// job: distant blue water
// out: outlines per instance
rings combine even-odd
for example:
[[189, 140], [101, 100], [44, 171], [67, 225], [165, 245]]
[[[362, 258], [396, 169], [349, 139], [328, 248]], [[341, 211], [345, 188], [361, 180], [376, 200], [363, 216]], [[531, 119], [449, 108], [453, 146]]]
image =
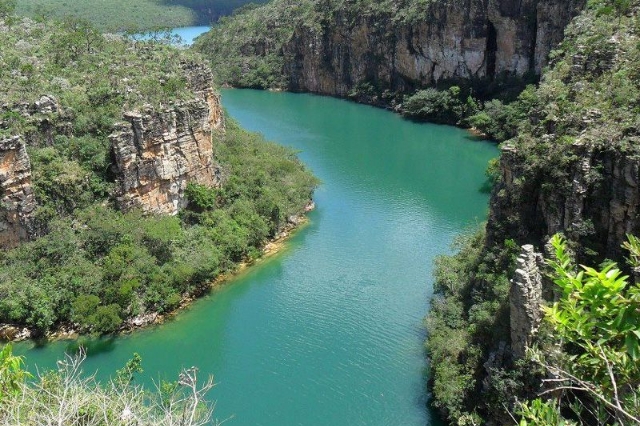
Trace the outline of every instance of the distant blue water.
[[188, 27], [174, 28], [173, 33], [181, 37], [184, 45], [190, 45], [194, 42], [195, 38], [204, 33], [210, 30], [211, 26], [192, 26]]
[[[195, 38], [204, 33], [210, 30], [211, 26], [191, 26], [189, 27], [180, 27], [172, 29], [170, 32], [173, 35], [179, 36], [181, 40], [180, 40], [178, 44], [186, 46], [193, 44]], [[155, 33], [142, 33], [132, 36], [136, 39], [141, 40], [148, 40], [154, 37]], [[163, 34], [160, 34], [160, 38], [162, 38]]]

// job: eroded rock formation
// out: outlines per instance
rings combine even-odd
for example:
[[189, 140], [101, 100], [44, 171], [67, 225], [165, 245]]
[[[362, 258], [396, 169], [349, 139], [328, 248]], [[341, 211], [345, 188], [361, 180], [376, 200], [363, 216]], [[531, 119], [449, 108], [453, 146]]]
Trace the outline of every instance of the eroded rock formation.
[[219, 169], [213, 159], [212, 130], [223, 128], [223, 116], [219, 95], [214, 92], [211, 86], [211, 71], [200, 64], [186, 62], [182, 65], [187, 77], [188, 85], [196, 95], [193, 100], [174, 104], [159, 111], [149, 106], [140, 111], [131, 111], [124, 114], [125, 122], [118, 125], [110, 136], [118, 178], [117, 202], [122, 210], [138, 207], [147, 212], [166, 214], [176, 214], [186, 203], [184, 192], [189, 182], [212, 186], [219, 184]]
[[563, 37], [563, 29], [585, 4], [584, 0], [459, 0], [455, 1], [434, 1], [415, 19], [402, 21], [393, 14], [381, 20], [379, 16], [351, 16], [340, 9], [334, 12], [331, 22], [322, 24], [317, 28], [299, 27], [285, 48], [285, 70], [292, 90], [308, 91], [346, 97], [357, 86], [366, 83], [380, 91], [406, 92], [444, 80], [493, 78], [502, 73], [522, 75], [528, 72], [540, 73], [547, 60], [549, 52]]
[[488, 229], [489, 241], [501, 241], [505, 238], [514, 238], [520, 242], [540, 243], [557, 232], [563, 232], [572, 240], [600, 254], [601, 258], [620, 259], [625, 255], [621, 246], [627, 234], [640, 235], [640, 157], [634, 153], [598, 147], [578, 141], [564, 149], [572, 151], [574, 160], [567, 164], [557, 164], [557, 171], [567, 177], [566, 183], [559, 182], [557, 177], [542, 168], [533, 171], [523, 155], [513, 145], [502, 146], [501, 165], [503, 176], [492, 197]]
[[210, 88], [202, 97], [188, 102], [178, 103], [159, 112], [150, 107], [138, 112], [127, 112], [124, 116], [126, 122], [119, 125], [110, 136], [115, 156], [118, 178], [118, 188], [117, 199], [121, 209], [126, 210], [137, 206], [148, 212], [167, 214], [176, 214], [186, 203], [184, 192], [189, 181], [214, 187], [218, 182], [218, 168], [213, 159], [212, 130], [222, 127], [221, 111], [219, 97]]
[[34, 214], [36, 203], [31, 180], [31, 165], [22, 136], [14, 136], [4, 139], [0, 139], [0, 247], [9, 248], [17, 246], [20, 242], [25, 241], [34, 236]]
[[533, 342], [543, 316], [543, 312], [541, 308], [542, 296], [542, 277], [540, 271], [542, 263], [542, 255], [535, 252], [533, 245], [523, 245], [521, 253], [517, 260], [517, 267], [514, 278], [512, 280], [509, 294], [511, 334], [511, 348], [515, 358], [521, 358], [525, 356], [526, 350]]

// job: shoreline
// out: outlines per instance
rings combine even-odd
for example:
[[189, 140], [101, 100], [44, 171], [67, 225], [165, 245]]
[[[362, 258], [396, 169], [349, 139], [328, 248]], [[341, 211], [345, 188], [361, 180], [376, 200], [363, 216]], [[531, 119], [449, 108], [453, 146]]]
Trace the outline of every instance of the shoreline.
[[[139, 316], [123, 320], [123, 324], [112, 336], [127, 335], [154, 325], [159, 325], [170, 320], [187, 308], [195, 301], [225, 285], [250, 268], [280, 253], [286, 246], [287, 241], [296, 233], [306, 227], [310, 222], [306, 214], [315, 209], [315, 203], [311, 200], [305, 207], [303, 213], [289, 218], [282, 230], [273, 238], [267, 241], [261, 249], [262, 254], [259, 258], [249, 261], [245, 260], [237, 264], [233, 271], [221, 274], [202, 288], [204, 290], [196, 294], [184, 296], [176, 308], [166, 313], [161, 314], [156, 312], [147, 313]], [[74, 340], [91, 334], [81, 334], [69, 324], [63, 324], [59, 328], [40, 337], [36, 336], [33, 330], [27, 327], [10, 324], [0, 324], [0, 342], [5, 344], [30, 340], [37, 341], [51, 342], [61, 340]]]
[[326, 97], [343, 100], [353, 103], [370, 106], [388, 111], [398, 115], [404, 120], [414, 121], [421, 124], [445, 125], [458, 128], [466, 131], [474, 137], [487, 141], [498, 144], [495, 140], [488, 138], [486, 134], [475, 127], [470, 127], [449, 123], [441, 123], [425, 120], [414, 120], [402, 114], [400, 110], [400, 104], [391, 103], [382, 101], [373, 100], [370, 102], [363, 98], [358, 98], [347, 96], [342, 96], [318, 92], [306, 91], [292, 91], [281, 88], [255, 88], [238, 86], [234, 86], [228, 83], [219, 83], [219, 87], [223, 89], [248, 90], [257, 90], [280, 93], [307, 94]]

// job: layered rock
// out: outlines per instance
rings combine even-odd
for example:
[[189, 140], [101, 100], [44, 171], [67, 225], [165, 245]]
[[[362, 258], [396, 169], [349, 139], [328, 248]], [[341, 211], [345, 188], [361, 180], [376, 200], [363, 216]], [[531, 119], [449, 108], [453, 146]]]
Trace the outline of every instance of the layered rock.
[[28, 240], [35, 235], [34, 224], [34, 213], [36, 206], [36, 201], [32, 186], [31, 167], [30, 160], [22, 137], [14, 136], [0, 140], [0, 247], [9, 248], [17, 246], [20, 242]]
[[116, 164], [118, 180], [118, 190], [116, 196], [120, 209], [127, 210], [137, 206], [147, 212], [167, 214], [176, 214], [186, 203], [184, 192], [189, 182], [212, 186], [219, 183], [218, 168], [213, 159], [212, 131], [223, 127], [221, 106], [219, 96], [210, 88], [199, 92], [198, 98], [186, 102], [178, 103], [157, 112], [150, 106], [141, 111], [133, 111], [123, 114], [126, 122], [119, 124], [110, 136]]
[[563, 37], [563, 29], [585, 4], [585, 0], [461, 0], [460, 1], [433, 1], [415, 18], [402, 20], [393, 14], [382, 16], [361, 14], [356, 16], [341, 10], [335, 11], [331, 19], [316, 28], [299, 27], [284, 48], [285, 62], [284, 68], [291, 90], [308, 91], [339, 96], [346, 96], [364, 82], [379, 91], [408, 92], [418, 87], [434, 85], [443, 80], [490, 80], [503, 73], [521, 76], [528, 72], [540, 73], [547, 60], [549, 52]]
[[541, 254], [535, 252], [533, 245], [523, 245], [521, 253], [517, 260], [517, 267], [514, 278], [512, 280], [509, 294], [510, 314], [511, 349], [515, 358], [523, 358], [534, 341], [541, 321], [544, 315], [541, 307], [542, 299], [542, 277], [540, 270], [543, 261]]
[[557, 164], [558, 171], [569, 178], [564, 184], [543, 169], [531, 171], [526, 157], [513, 146], [508, 144], [502, 147], [501, 166], [503, 175], [492, 196], [488, 230], [489, 241], [501, 241], [505, 238], [514, 238], [520, 242], [540, 243], [557, 232], [563, 232], [572, 240], [598, 253], [600, 258], [621, 259], [625, 256], [621, 247], [627, 234], [640, 235], [640, 156], [631, 152], [595, 147], [578, 142], [565, 148], [572, 152], [574, 160], [568, 164]]

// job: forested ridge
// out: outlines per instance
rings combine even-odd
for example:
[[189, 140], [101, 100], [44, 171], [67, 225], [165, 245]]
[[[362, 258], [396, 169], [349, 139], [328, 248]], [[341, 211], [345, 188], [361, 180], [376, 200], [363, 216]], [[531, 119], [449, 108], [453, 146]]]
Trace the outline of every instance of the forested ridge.
[[[0, 322], [29, 327], [36, 335], [69, 326], [82, 332], [109, 333], [126, 326], [127, 320], [151, 313], [166, 313], [178, 307], [186, 298], [203, 293], [218, 275], [233, 271], [238, 263], [260, 257], [263, 245], [286, 227], [289, 218], [304, 211], [317, 181], [290, 150], [265, 141], [261, 136], [244, 131], [227, 117], [225, 129], [213, 131], [214, 159], [222, 171], [221, 184], [215, 188], [192, 183], [187, 189], [188, 208], [176, 216], [145, 214], [136, 209], [124, 213], [117, 208], [114, 157], [109, 136], [125, 112], [142, 108], [162, 110], [193, 98], [185, 68], [202, 62], [195, 54], [161, 43], [130, 41], [124, 37], [103, 35], [88, 24], [72, 19], [57, 22], [22, 19], [5, 12], [0, 23], [0, 85], [0, 137], [9, 140], [16, 135], [25, 140], [31, 165], [33, 191], [36, 203], [32, 233], [38, 238], [0, 254]], [[43, 95], [58, 104], [46, 113], [30, 111]]]
[[[236, 9], [248, 3], [248, 0], [141, 0], [133, 2], [125, 0], [111, 0], [107, 1], [95, 0], [72, 1], [60, 0], [11, 0], [16, 6], [16, 13], [21, 16], [27, 16], [33, 19], [46, 18], [69, 18], [80, 19], [90, 23], [102, 32], [138, 31], [143, 32], [161, 29], [199, 25], [211, 25], [221, 16], [229, 15]], [[251, 2], [260, 3], [265, 0]]]

